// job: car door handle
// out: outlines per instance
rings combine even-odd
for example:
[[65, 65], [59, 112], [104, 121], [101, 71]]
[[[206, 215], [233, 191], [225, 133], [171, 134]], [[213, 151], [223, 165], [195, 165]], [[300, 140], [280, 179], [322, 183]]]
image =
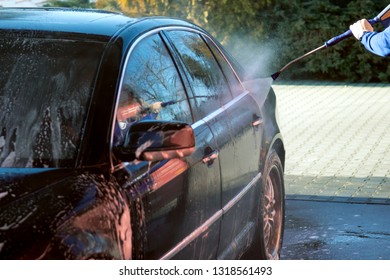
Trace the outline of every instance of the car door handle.
[[208, 154], [203, 157], [202, 162], [205, 164], [212, 164], [213, 161], [218, 158], [219, 154], [219, 151], [218, 150], [214, 150], [212, 151]]
[[256, 117], [252, 122], [252, 127], [257, 127], [261, 124], [262, 124], [263, 121], [261, 117]]

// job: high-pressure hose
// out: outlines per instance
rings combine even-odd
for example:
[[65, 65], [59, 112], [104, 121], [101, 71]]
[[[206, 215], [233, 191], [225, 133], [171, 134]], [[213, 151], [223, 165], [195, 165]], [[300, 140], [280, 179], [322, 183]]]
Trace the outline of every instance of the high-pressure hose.
[[276, 80], [281, 73], [288, 68], [293, 64], [298, 61], [320, 50], [326, 47], [326, 45], [325, 44], [313, 50], [291, 61], [283, 67], [277, 72], [271, 75], [272, 79], [275, 80]]
[[[283, 67], [277, 72], [271, 75], [272, 79], [276, 80], [282, 72], [288, 68], [293, 64], [310, 55], [320, 50], [334, 45], [340, 42], [345, 39], [349, 38], [353, 35], [351, 30], [347, 30], [347, 31], [339, 35], [334, 37], [327, 41], [321, 46], [295, 59], [291, 61]], [[386, 8], [379, 13], [375, 18], [368, 20], [369, 21], [371, 25], [381, 22], [385, 27], [389, 26], [390, 20], [390, 3]]]

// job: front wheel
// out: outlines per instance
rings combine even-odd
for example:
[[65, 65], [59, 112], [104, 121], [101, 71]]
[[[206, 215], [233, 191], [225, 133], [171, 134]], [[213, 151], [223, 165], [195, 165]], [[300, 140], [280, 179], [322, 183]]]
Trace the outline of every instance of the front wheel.
[[275, 150], [272, 150], [267, 159], [262, 178], [260, 212], [258, 218], [258, 226], [260, 237], [260, 245], [260, 257], [263, 259], [268, 259], [272, 260], [280, 258], [280, 253], [282, 245], [284, 226], [284, 208], [285, 204], [284, 197], [284, 175], [283, 166], [279, 157]]

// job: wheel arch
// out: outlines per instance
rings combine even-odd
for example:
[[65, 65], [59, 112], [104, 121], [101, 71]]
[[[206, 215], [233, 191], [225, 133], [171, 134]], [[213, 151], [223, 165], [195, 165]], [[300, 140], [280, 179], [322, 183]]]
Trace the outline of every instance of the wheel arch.
[[270, 147], [268, 151], [268, 154], [274, 149], [277, 153], [282, 163], [283, 169], [284, 171], [285, 169], [285, 156], [286, 152], [285, 150], [284, 143], [280, 135], [278, 135], [274, 140]]
[[276, 133], [272, 139], [267, 135], [265, 135], [262, 146], [262, 150], [261, 154], [260, 163], [261, 170], [264, 171], [265, 165], [270, 153], [274, 150], [275, 150], [279, 157], [282, 163], [283, 169], [284, 172], [285, 168], [285, 161], [286, 155], [285, 146], [283, 140], [283, 139], [280, 133]]

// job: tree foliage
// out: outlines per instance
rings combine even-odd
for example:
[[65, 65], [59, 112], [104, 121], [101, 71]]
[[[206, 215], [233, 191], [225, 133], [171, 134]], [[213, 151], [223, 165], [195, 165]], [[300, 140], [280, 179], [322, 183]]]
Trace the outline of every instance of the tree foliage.
[[95, 4], [89, 0], [49, 0], [45, 2], [43, 6], [46, 7], [57, 7], [76, 8], [94, 8], [95, 6]]
[[[243, 0], [239, 1], [227, 0], [96, 0], [96, 3], [85, 0], [49, 0], [48, 3], [63, 4], [68, 2], [74, 5], [78, 3], [83, 7], [88, 4], [97, 8], [118, 11], [134, 17], [159, 15], [183, 18], [201, 26], [212, 33], [243, 64], [251, 69], [256, 74], [266, 76], [278, 70], [290, 61], [324, 44], [327, 40], [348, 30], [349, 25], [362, 18], [372, 18], [380, 12], [386, 5], [381, 1], [357, 0], [353, 1], [339, 0]], [[350, 38], [336, 45], [318, 52], [296, 64], [283, 73], [281, 78], [290, 79], [325, 79], [367, 82], [389, 82], [390, 69], [387, 65], [387, 59], [376, 56], [366, 51], [356, 39]]]
[[[277, 12], [271, 17], [267, 11], [263, 11], [263, 19], [270, 18], [271, 28], [265, 31], [264, 38], [271, 40], [276, 49], [280, 51], [280, 55], [275, 58], [275, 63], [281, 65], [322, 45], [328, 40], [344, 32], [349, 29], [349, 25], [362, 18], [374, 18], [385, 6], [382, 1], [373, 1], [363, 0], [350, 2], [325, 0], [317, 1], [302, 1], [280, 0], [272, 6], [271, 11]], [[387, 59], [379, 57], [366, 51], [362, 45], [353, 37], [312, 55], [290, 69], [284, 75], [295, 78], [326, 79], [367, 82], [376, 81], [389, 82], [389, 73], [387, 67]], [[272, 20], [276, 18], [280, 20]]]

